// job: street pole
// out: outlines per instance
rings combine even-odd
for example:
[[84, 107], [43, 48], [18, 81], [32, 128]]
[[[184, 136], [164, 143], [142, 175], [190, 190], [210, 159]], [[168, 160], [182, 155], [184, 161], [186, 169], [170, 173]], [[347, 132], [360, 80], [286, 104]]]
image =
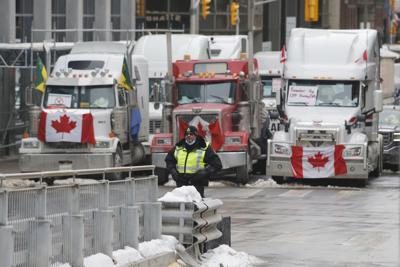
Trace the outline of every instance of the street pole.
[[237, 10], [237, 16], [236, 31], [236, 35], [239, 35], [239, 30], [240, 20], [239, 7]]
[[365, 29], [369, 28], [367, 27], [368, 17], [368, 4], [369, 0], [364, 0], [364, 15], [363, 13], [364, 21], [364, 29]]
[[198, 32], [199, 13], [199, 9], [198, 8], [200, 1], [201, 0], [191, 0], [190, 17], [190, 33], [193, 34], [197, 34]]

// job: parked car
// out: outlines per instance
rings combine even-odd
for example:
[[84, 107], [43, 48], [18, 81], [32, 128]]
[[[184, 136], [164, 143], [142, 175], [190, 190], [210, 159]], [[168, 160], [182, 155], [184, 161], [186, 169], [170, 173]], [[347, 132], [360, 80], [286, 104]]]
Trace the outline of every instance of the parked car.
[[383, 135], [384, 152], [383, 161], [383, 166], [385, 169], [389, 169], [395, 172], [399, 170], [400, 162], [400, 106], [388, 105], [384, 106], [383, 110], [380, 114], [379, 125], [379, 133]]

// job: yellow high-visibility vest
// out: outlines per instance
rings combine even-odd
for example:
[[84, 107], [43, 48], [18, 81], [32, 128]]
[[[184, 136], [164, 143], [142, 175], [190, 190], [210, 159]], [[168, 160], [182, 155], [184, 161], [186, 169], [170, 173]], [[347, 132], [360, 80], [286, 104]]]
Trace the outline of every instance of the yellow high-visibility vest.
[[189, 152], [183, 147], [178, 147], [180, 146], [176, 147], [174, 155], [177, 162], [176, 166], [178, 173], [183, 173], [192, 174], [202, 169], [204, 169], [205, 165], [204, 160], [205, 154], [207, 147], [203, 148], [196, 149]]

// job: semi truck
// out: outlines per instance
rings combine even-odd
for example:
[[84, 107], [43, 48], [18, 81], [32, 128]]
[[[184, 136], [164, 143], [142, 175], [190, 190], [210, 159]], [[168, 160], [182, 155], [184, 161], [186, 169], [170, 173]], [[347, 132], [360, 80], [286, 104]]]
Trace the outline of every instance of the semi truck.
[[[268, 114], [272, 112], [278, 112], [278, 106], [280, 103], [280, 99], [282, 83], [283, 65], [281, 62], [281, 52], [277, 51], [263, 51], [261, 52], [257, 52], [254, 56], [257, 60], [259, 69], [259, 73], [263, 88], [262, 95], [262, 101], [264, 102], [266, 111]], [[270, 120], [269, 128], [272, 133], [279, 130], [280, 124], [280, 119]]]
[[21, 142], [19, 164], [20, 170], [24, 172], [113, 167], [138, 163], [143, 160], [146, 152], [143, 143], [148, 141], [148, 84], [147, 61], [143, 56], [128, 55], [129, 48], [125, 44], [106, 42], [84, 42], [75, 44], [69, 54], [59, 57], [49, 77], [45, 83], [46, 87], [41, 100], [41, 106], [30, 105], [29, 115], [30, 129]]
[[248, 53], [248, 37], [245, 35], [215, 35], [209, 36], [210, 42], [210, 53], [211, 59], [239, 59], [242, 53]]
[[[159, 93], [164, 90], [165, 85], [164, 81], [168, 68], [167, 57], [166, 34], [153, 34], [141, 37], [136, 43], [132, 54], [144, 56], [148, 60], [149, 72], [149, 90], [149, 126], [150, 136], [149, 140], [151, 140], [153, 134], [161, 132], [161, 120], [163, 107], [161, 102], [163, 101], [163, 94]], [[209, 41], [207, 37], [202, 35], [188, 34], [171, 34], [172, 44], [172, 61], [180, 60], [184, 59], [184, 55], [188, 55], [193, 59], [209, 59]], [[159, 96], [162, 99], [154, 99]]]
[[[223, 166], [223, 172], [234, 172], [237, 182], [242, 183], [247, 182], [254, 163], [263, 156], [259, 143], [266, 143], [266, 139], [260, 142], [263, 124], [266, 118], [262, 113], [263, 105], [261, 98], [261, 84], [256, 75], [257, 71], [256, 60], [241, 59], [199, 60], [178, 60], [173, 65], [173, 80], [171, 92], [165, 99], [170, 103], [164, 103], [164, 114], [162, 123], [165, 127], [162, 133], [154, 135], [151, 146], [152, 158], [152, 163], [156, 168], [160, 183], [165, 182], [169, 179], [164, 159], [167, 153], [177, 141], [183, 138], [185, 128], [190, 125], [196, 126], [200, 134], [205, 137], [221, 159]], [[251, 63], [254, 67], [254, 72], [249, 71]]]
[[[378, 134], [378, 120], [379, 113], [382, 109], [382, 92], [380, 88], [379, 54], [380, 50], [377, 32], [373, 30], [322, 30], [297, 28], [292, 30], [290, 39], [288, 43], [287, 59], [284, 65], [284, 73], [283, 110], [285, 118], [281, 118], [284, 124], [283, 129], [274, 133], [272, 139], [268, 141], [267, 173], [278, 181], [282, 181], [286, 177], [292, 177], [301, 179], [318, 178], [356, 179], [360, 184], [365, 184], [369, 176], [379, 176], [382, 169], [382, 136]], [[274, 114], [275, 119], [280, 115]]]

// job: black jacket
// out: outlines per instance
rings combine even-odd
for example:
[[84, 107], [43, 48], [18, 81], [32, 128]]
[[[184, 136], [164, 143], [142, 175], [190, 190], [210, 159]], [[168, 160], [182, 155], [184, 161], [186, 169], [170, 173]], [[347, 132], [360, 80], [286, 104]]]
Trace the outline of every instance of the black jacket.
[[195, 143], [192, 145], [188, 145], [185, 141], [185, 139], [180, 140], [168, 153], [165, 159], [166, 163], [167, 169], [171, 172], [172, 169], [176, 169], [176, 166], [177, 162], [174, 156], [175, 150], [177, 146], [184, 147], [185, 147], [188, 152], [192, 151], [199, 148], [207, 148], [205, 153], [204, 161], [206, 168], [209, 164], [214, 170], [214, 172], [218, 171], [222, 169], [222, 164], [220, 159], [216, 153], [215, 153], [210, 144], [208, 148], [207, 145], [203, 137], [199, 136], [197, 136]]

